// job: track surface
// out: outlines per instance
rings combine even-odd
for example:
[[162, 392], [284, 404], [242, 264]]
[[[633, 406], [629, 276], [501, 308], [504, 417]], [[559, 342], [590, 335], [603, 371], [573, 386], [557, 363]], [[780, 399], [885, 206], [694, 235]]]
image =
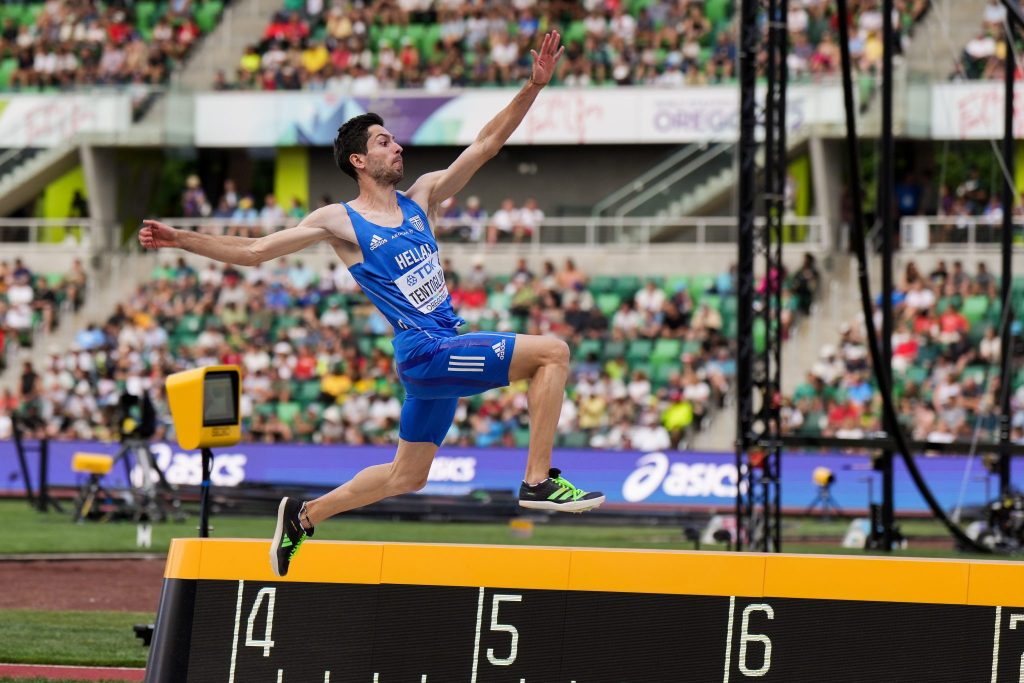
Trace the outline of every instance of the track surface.
[[[25, 609], [67, 611], [136, 611], [156, 613], [158, 605], [165, 560], [161, 558], [140, 560], [64, 560], [0, 561], [0, 583], [5, 589], [0, 592], [0, 609]], [[32, 678], [43, 677], [58, 680], [101, 680], [144, 681], [144, 669], [11, 664], [0, 664], [0, 675], [15, 678]]]

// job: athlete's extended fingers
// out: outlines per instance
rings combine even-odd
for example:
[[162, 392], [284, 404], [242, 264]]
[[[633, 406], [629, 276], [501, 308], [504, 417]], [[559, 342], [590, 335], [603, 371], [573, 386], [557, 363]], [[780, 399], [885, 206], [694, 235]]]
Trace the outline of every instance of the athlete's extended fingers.
[[565, 47], [564, 45], [559, 48], [558, 52], [554, 55], [554, 61], [557, 62], [565, 51]]
[[548, 49], [550, 54], [555, 52], [559, 45], [560, 39], [560, 35], [557, 30], [553, 30], [551, 34], [551, 38]]
[[550, 42], [551, 33], [549, 32], [544, 35], [541, 46], [540, 51], [539, 51], [542, 56], [547, 54], [549, 42]]

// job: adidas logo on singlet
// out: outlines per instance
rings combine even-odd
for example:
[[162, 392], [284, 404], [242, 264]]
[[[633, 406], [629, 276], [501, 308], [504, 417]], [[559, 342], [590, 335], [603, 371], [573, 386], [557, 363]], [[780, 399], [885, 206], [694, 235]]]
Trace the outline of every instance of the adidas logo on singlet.
[[371, 251], [385, 244], [388, 240], [379, 236], [375, 234], [371, 238], [370, 247]]
[[491, 347], [494, 352], [499, 359], [503, 361], [505, 357], [506, 341], [502, 340]]

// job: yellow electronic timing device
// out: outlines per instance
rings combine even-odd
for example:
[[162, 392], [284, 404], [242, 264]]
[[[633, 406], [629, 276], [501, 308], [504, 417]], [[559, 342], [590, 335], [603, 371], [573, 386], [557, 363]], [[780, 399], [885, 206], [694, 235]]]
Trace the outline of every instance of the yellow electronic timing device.
[[237, 365], [201, 367], [167, 376], [166, 388], [179, 445], [186, 450], [230, 446], [239, 442], [241, 438], [240, 398], [241, 394], [241, 370]]
[[198, 368], [173, 374], [166, 379], [166, 389], [179, 445], [186, 450], [201, 449], [202, 480], [201, 484], [199, 537], [204, 538], [209, 536], [209, 501], [211, 477], [214, 457], [211, 448], [219, 446], [231, 446], [239, 442], [241, 437], [241, 418], [240, 409], [241, 387], [241, 369], [234, 365], [223, 365]]

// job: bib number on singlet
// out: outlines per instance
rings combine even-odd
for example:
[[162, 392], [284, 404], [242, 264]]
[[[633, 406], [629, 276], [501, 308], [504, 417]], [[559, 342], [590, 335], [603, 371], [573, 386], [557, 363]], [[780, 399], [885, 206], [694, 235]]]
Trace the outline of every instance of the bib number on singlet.
[[422, 313], [429, 314], [444, 302], [449, 296], [443, 271], [441, 267], [438, 253], [434, 252], [423, 261], [394, 280], [396, 285], [412, 306]]

